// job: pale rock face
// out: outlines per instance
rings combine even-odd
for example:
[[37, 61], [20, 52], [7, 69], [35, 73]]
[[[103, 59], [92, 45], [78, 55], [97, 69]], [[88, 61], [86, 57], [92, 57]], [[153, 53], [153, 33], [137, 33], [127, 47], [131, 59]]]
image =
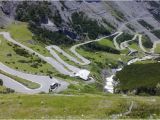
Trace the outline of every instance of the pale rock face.
[[[137, 24], [137, 20], [142, 19], [153, 26], [153, 27], [158, 29], [160, 25], [160, 23], [156, 20], [155, 19], [149, 10], [150, 9], [152, 9], [154, 13], [158, 13], [160, 4], [156, 2], [157, 3], [153, 5], [152, 6], [150, 2], [142, 1], [136, 0], [138, 1], [97, 1], [89, 2], [84, 0], [80, 2], [74, 1], [51, 1], [50, 9], [51, 8], [53, 14], [57, 11], [58, 11], [62, 19], [63, 23], [61, 26], [62, 28], [67, 27], [68, 29], [72, 29], [71, 26], [71, 21], [72, 21], [71, 17], [74, 12], [82, 12], [88, 17], [93, 20], [97, 21], [99, 25], [103, 25], [104, 27], [108, 28], [108, 26], [104, 21], [104, 20], [115, 27], [116, 28], [121, 28], [117, 30], [123, 31], [127, 31], [131, 33], [133, 33], [133, 31], [129, 30], [127, 26], [124, 24], [130, 21], [129, 24], [133, 25], [134, 29], [138, 32], [143, 32], [149, 36], [153, 41], [158, 40], [158, 38], [148, 31], [143, 26], [138, 23]], [[10, 18], [14, 18], [15, 14], [16, 6], [22, 2], [11, 1], [7, 1], [9, 2], [0, 2], [1, 4], [1, 11], [2, 11]], [[6, 16], [1, 15], [0, 20], [0, 21], [4, 21], [5, 20], [3, 19], [7, 19]], [[56, 30], [59, 29], [54, 26], [53, 25], [53, 29], [49, 25], [48, 27], [49, 29]], [[118, 15], [123, 15], [123, 17], [120, 21], [116, 18], [120, 16]], [[36, 2], [30, 2], [30, 4], [36, 4]], [[5, 22], [9, 22], [7, 21], [5, 21]]]

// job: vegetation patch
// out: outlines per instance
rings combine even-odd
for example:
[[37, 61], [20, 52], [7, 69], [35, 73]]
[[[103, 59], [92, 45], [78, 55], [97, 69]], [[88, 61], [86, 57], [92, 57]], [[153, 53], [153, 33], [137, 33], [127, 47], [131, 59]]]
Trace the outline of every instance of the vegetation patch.
[[53, 32], [44, 28], [40, 28], [42, 27], [35, 25], [37, 24], [32, 23], [28, 24], [30, 25], [29, 28], [34, 34], [34, 39], [43, 43], [47, 45], [52, 44], [60, 45], [65, 44], [63, 45], [67, 44], [71, 45], [72, 44], [76, 41], [72, 40], [62, 33], [57, 31], [58, 32]]
[[3, 31], [6, 31], [10, 33], [12, 38], [18, 42], [19, 42], [28, 47], [29, 47], [35, 51], [46, 56], [51, 56], [50, 54], [45, 47], [46, 45], [43, 43], [34, 39], [34, 37], [32, 33], [28, 28], [28, 24], [23, 22], [17, 22], [16, 20], [16, 22], [8, 26], [7, 28], [3, 29]]
[[83, 12], [78, 12], [73, 13], [71, 17], [72, 17], [72, 25], [74, 29], [78, 34], [87, 33], [90, 39], [95, 39], [100, 35], [106, 35], [110, 34], [110, 32], [102, 26], [98, 25], [98, 23], [94, 20], [89, 19]]
[[121, 34], [118, 38], [117, 36], [117, 39], [116, 39], [119, 44], [125, 41], [130, 40], [133, 38], [133, 35], [131, 35], [127, 33], [125, 33]]
[[20, 21], [26, 22], [31, 21], [35, 22], [37, 24], [45, 23], [46, 22], [49, 15], [50, 15], [51, 11], [48, 6], [49, 4], [50, 3], [46, 1], [40, 2], [36, 2], [33, 4], [28, 3], [30, 2], [24, 1], [20, 4], [19, 3], [16, 9], [16, 19]]
[[139, 23], [144, 27], [149, 30], [153, 30], [154, 28], [154, 27], [150, 25], [150, 24], [145, 21], [141, 19], [142, 20], [138, 20]]
[[85, 49], [87, 51], [96, 51], [94, 52], [99, 51], [107, 52], [115, 54], [120, 54], [120, 51], [116, 50], [114, 46], [112, 41], [108, 39], [105, 39], [101, 40], [97, 42], [92, 42], [82, 46], [84, 50]]
[[34, 54], [31, 54], [27, 51], [16, 45], [11, 43], [6, 40], [1, 36], [0, 37], [1, 42], [0, 47], [0, 58], [1, 62], [14, 69], [20, 70], [26, 72], [34, 74], [36, 74], [40, 73], [46, 75], [50, 74], [49, 70], [50, 71], [51, 71], [53, 75], [57, 74], [57, 71], [47, 63], [39, 58], [39, 57]]
[[3, 81], [4, 80], [0, 79], [0, 94], [15, 93], [13, 92], [15, 91], [9, 88], [5, 88], [7, 87], [3, 86]]
[[151, 40], [147, 35], [143, 35], [142, 38], [142, 43], [145, 48], [152, 48], [153, 46], [153, 44]]
[[[120, 60], [125, 62], [125, 61], [127, 62], [130, 57], [128, 56], [124, 56], [120, 54], [114, 54], [102, 51], [92, 52], [94, 51], [87, 51], [84, 49], [82, 48], [84, 47], [81, 47], [77, 49], [78, 54], [79, 53], [86, 58], [90, 60], [92, 60], [90, 61], [98, 66], [98, 67], [103, 68], [108, 67], [109, 65], [109, 64], [114, 68], [116, 65], [117, 67], [117, 62], [120, 61]], [[94, 65], [93, 69], [95, 67]]]
[[121, 71], [117, 72], [116, 77], [119, 83], [117, 87], [118, 90], [125, 92], [131, 92], [135, 90], [137, 92], [134, 94], [139, 94], [144, 93], [154, 95], [159, 94], [160, 90], [158, 84], [159, 86], [160, 80], [160, 75], [159, 77], [160, 71], [159, 66], [160, 68], [160, 63], [148, 63], [144, 64], [140, 63], [141, 64], [132, 64], [128, 66], [125, 66]]
[[0, 94], [3, 94], [14, 93], [14, 90], [10, 89], [11, 88], [7, 88], [4, 86], [0, 86]]
[[136, 43], [132, 43], [128, 46], [131, 48], [140, 52], [141, 51], [142, 51], [138, 44]]
[[[128, 111], [131, 101], [134, 101], [133, 107], [131, 113], [126, 116], [122, 116], [118, 118], [126, 118], [130, 119], [137, 118], [149, 118], [151, 115], [155, 118], [160, 118], [160, 107], [159, 109], [160, 102], [159, 104], [160, 98], [158, 97], [154, 97], [150, 98], [146, 97], [131, 97], [133, 96], [124, 97], [120, 95], [94, 95], [89, 94], [79, 95], [56, 95], [50, 95], [46, 94], [36, 95], [24, 95], [16, 94], [2, 95], [1, 93], [0, 98], [0, 103], [1, 107], [0, 112], [0, 118], [3, 119], [37, 119], [42, 119], [40, 118], [47, 119], [106, 119], [113, 118], [115, 114], [116, 115], [118, 116], [120, 114]], [[12, 114], [9, 113], [12, 111]]]
[[135, 32], [136, 31], [133, 25], [128, 23], [128, 24], [125, 25], [131, 30]]
[[62, 23], [62, 19], [58, 10], [56, 12], [55, 10], [55, 15], [50, 18], [53, 22], [54, 20], [54, 22], [56, 25], [56, 26], [60, 27], [61, 23]]
[[115, 48], [113, 42], [109, 37], [109, 39], [105, 38], [97, 42], [96, 43], [102, 46], [106, 46], [107, 48], [107, 46], [113, 48]]
[[103, 22], [112, 30], [116, 29], [112, 24], [104, 19], [103, 18]]
[[60, 15], [58, 11], [55, 12], [55, 15], [52, 15], [52, 13], [49, 6], [50, 6], [50, 2], [46, 1], [36, 2], [33, 4], [29, 4], [31, 3], [27, 1], [23, 1], [22, 3], [17, 6], [16, 11], [16, 19], [23, 22], [28, 22], [29, 24], [29, 28], [34, 34], [34, 39], [40, 42], [47, 44], [69, 44], [73, 43], [73, 40], [72, 40], [67, 37], [62, 33], [57, 31], [58, 32], [53, 32], [49, 30], [45, 29], [47, 28], [42, 28], [41, 25], [43, 23], [47, 23], [49, 18], [54, 21], [54, 23], [59, 27], [62, 22], [62, 20]]

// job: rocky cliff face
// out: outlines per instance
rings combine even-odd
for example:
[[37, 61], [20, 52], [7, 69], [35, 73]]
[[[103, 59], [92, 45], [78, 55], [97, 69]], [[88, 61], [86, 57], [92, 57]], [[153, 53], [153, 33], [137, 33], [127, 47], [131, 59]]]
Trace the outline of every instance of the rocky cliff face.
[[[146, 27], [138, 22], [139, 20], [143, 20], [147, 23], [151, 25], [155, 29], [157, 29], [160, 25], [159, 21], [160, 19], [159, 14], [159, 10], [160, 2], [157, 2], [153, 1], [147, 2], [139, 0], [135, 1], [99, 1], [101, 0], [91, 1], [84, 0], [82, 1], [53, 1], [48, 4], [48, 6], [51, 11], [51, 13], [53, 17], [47, 16], [47, 23], [42, 23], [42, 27], [43, 26], [53, 31], [62, 30], [67, 29], [68, 31], [72, 31], [72, 34], [77, 32], [73, 26], [72, 24], [73, 22], [72, 14], [77, 13], [83, 12], [84, 16], [91, 20], [92, 20], [96, 21], [99, 26], [104, 26], [108, 31], [112, 32], [117, 30], [122, 30], [127, 31], [131, 33], [136, 32], [140, 32], [146, 34], [153, 40], [158, 40], [158, 38], [151, 33]], [[16, 14], [16, 10], [18, 5], [24, 3], [22, 2], [14, 2], [8, 1], [10, 2], [1, 2], [1, 10], [4, 14], [10, 18], [15, 18]], [[29, 4], [36, 4], [39, 2], [29, 2]], [[1, 21], [3, 21], [4, 16], [2, 17], [1, 15]], [[56, 21], [57, 17], [60, 22], [60, 23]]]

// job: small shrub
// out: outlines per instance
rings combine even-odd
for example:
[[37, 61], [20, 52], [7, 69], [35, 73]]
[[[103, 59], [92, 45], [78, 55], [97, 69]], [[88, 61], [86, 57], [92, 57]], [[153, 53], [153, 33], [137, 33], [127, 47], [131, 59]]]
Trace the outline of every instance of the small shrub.
[[0, 79], [0, 86], [3, 86], [3, 81], [4, 80]]

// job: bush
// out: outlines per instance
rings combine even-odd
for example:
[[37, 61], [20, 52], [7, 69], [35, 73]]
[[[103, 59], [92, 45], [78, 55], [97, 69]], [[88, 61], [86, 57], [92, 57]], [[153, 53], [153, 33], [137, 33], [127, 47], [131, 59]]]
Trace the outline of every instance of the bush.
[[30, 66], [34, 68], [38, 68], [38, 63], [32, 63]]
[[17, 54], [21, 56], [28, 57], [30, 56], [28, 52], [24, 49], [17, 47], [15, 47], [14, 50], [16, 53]]
[[160, 95], [160, 84], [159, 82], [156, 86], [156, 95]]
[[3, 86], [0, 86], [0, 93], [3, 94], [14, 93], [15, 91], [13, 89], [7, 88]]
[[7, 57], [11, 57], [12, 55], [13, 54], [9, 53], [8, 52]]
[[0, 79], [0, 86], [3, 86], [3, 81], [4, 80]]
[[146, 35], [142, 37], [142, 43], [144, 47], [148, 48], [152, 48], [153, 46], [153, 44], [149, 37]]

